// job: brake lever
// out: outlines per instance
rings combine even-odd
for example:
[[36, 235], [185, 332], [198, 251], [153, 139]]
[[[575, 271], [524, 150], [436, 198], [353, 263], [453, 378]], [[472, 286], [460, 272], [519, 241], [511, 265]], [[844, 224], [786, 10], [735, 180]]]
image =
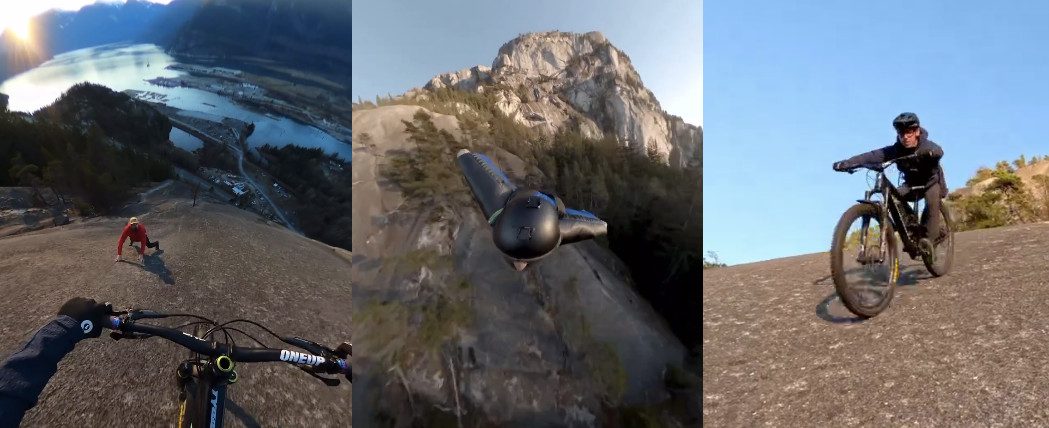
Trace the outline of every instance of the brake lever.
[[112, 305], [109, 301], [103, 304], [106, 308], [108, 314], [111, 315], [125, 315], [132, 311], [133, 310], [129, 308], [124, 310], [118, 311], [114, 311]]
[[133, 320], [144, 319], [163, 318], [167, 317], [167, 315], [150, 310], [129, 310], [129, 318]]
[[338, 346], [334, 352], [334, 354], [343, 359], [347, 359], [348, 357], [352, 356], [352, 344], [348, 342], [344, 342]]
[[118, 311], [113, 311], [111, 303], [105, 303], [109, 315], [127, 315], [130, 320], [135, 320], [145, 318], [157, 318], [157, 315], [163, 315], [154, 311], [132, 308], [128, 308]]
[[297, 337], [282, 337], [281, 340], [286, 343], [306, 350], [314, 354], [321, 355], [334, 353], [335, 351], [315, 342], [305, 339], [295, 336]]
[[130, 339], [143, 339], [148, 338], [153, 336], [148, 334], [142, 333], [134, 333], [118, 331], [111, 331], [109, 335], [113, 340]]
[[320, 380], [324, 383], [329, 386], [338, 386], [341, 382], [337, 379], [327, 378], [318, 375], [312, 371], [304, 367], [298, 367], [303, 371]]

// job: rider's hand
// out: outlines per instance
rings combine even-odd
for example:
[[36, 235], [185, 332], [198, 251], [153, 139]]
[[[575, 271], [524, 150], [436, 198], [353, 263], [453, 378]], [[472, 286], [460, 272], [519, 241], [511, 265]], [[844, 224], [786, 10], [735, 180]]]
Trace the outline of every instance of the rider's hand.
[[92, 299], [88, 299], [81, 297], [75, 297], [66, 302], [59, 311], [57, 315], [65, 315], [75, 319], [86, 337], [93, 338], [99, 337], [102, 329], [111, 311], [111, 305], [99, 303]]

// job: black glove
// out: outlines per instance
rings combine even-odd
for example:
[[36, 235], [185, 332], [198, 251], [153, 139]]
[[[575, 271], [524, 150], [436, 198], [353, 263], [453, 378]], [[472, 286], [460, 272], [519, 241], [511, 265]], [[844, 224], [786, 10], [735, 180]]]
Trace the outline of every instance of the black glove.
[[85, 337], [96, 338], [100, 336], [103, 326], [112, 310], [111, 305], [99, 303], [92, 299], [88, 299], [81, 297], [75, 297], [66, 302], [59, 311], [57, 315], [66, 315], [76, 320], [79, 324], [80, 329], [84, 332]]
[[840, 162], [836, 162], [833, 164], [833, 168], [835, 171], [842, 172], [847, 171], [852, 168], [851, 167], [846, 161], [838, 161]]
[[920, 158], [929, 159], [933, 158], [934, 154], [933, 150], [929, 149], [920, 149], [916, 151], [916, 157]]

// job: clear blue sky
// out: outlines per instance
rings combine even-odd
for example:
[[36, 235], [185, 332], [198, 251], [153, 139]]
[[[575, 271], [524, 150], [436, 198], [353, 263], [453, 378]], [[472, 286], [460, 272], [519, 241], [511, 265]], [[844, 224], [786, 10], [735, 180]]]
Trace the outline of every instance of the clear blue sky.
[[399, 95], [414, 87], [421, 87], [435, 75], [478, 65], [491, 66], [501, 45], [523, 33], [556, 30], [570, 32], [600, 31], [617, 47], [627, 53], [646, 86], [654, 93], [664, 109], [696, 125], [702, 125], [703, 16], [701, 0], [680, 0], [649, 2], [630, 0], [557, 1], [553, 0], [521, 1], [450, 0], [446, 1], [416, 0], [354, 0], [353, 4], [352, 41], [352, 94], [354, 98], [373, 99], [377, 95]]
[[831, 163], [894, 142], [891, 120], [901, 111], [916, 111], [933, 139], [945, 149], [944, 166], [949, 189], [961, 188], [979, 166], [1028, 155], [1049, 155], [1049, 50], [1049, 2], [1020, 1], [1003, 4], [969, 1], [875, 2], [816, 1], [788, 2], [767, 0], [708, 2], [705, 11], [705, 96], [706, 124], [704, 131], [704, 251], [716, 251], [723, 263], [734, 264], [829, 250], [832, 230], [843, 211], [864, 195], [866, 175], [832, 172]]

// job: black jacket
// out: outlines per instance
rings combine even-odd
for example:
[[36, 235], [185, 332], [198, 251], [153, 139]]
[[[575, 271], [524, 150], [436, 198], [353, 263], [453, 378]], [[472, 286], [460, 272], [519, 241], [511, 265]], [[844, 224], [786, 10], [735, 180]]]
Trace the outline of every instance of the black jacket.
[[18, 427], [26, 411], [35, 406], [41, 393], [51, 378], [57, 371], [58, 365], [65, 355], [72, 351], [76, 345], [84, 336], [78, 322], [69, 316], [58, 316], [36, 332], [32, 338], [17, 352], [0, 363], [0, 427]]
[[906, 184], [911, 186], [922, 185], [930, 187], [937, 184], [941, 191], [941, 197], [946, 197], [947, 189], [943, 169], [939, 162], [943, 155], [943, 150], [939, 145], [928, 139], [928, 132], [922, 127], [918, 146], [912, 149], [906, 148], [900, 143], [899, 139], [892, 145], [852, 157], [845, 161], [847, 165], [852, 166], [874, 163], [879, 163], [905, 156], [912, 154], [919, 150], [930, 152], [932, 156], [901, 160], [896, 164], [898, 169], [904, 174], [904, 180]]

